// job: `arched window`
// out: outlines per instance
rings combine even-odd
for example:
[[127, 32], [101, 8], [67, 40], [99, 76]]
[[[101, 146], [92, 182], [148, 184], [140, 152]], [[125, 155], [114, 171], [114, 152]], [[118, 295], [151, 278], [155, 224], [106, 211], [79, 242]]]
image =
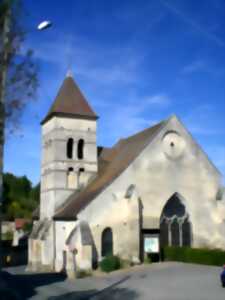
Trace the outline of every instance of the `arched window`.
[[82, 187], [85, 182], [85, 169], [83, 168], [79, 168], [78, 173], [78, 185], [81, 189]]
[[[164, 206], [160, 220], [161, 220], [160, 231], [160, 238], [162, 241], [162, 246], [166, 245], [165, 241], [166, 237], [169, 245], [176, 246], [191, 246], [191, 225], [189, 219], [189, 215], [187, 214], [185, 205], [183, 203], [183, 199], [178, 193], [174, 193], [170, 198]], [[168, 239], [165, 233], [166, 229], [166, 225], [164, 223], [164, 219], [171, 224], [168, 231]]]
[[113, 237], [111, 228], [106, 228], [102, 233], [102, 254], [103, 258], [105, 256], [112, 255], [113, 253]]
[[69, 138], [67, 142], [67, 158], [72, 159], [73, 157], [73, 150], [74, 140], [71, 138]]
[[182, 226], [182, 236], [183, 246], [187, 246], [190, 247], [191, 245], [191, 225], [187, 218], [186, 218], [183, 223]]
[[179, 224], [177, 220], [178, 219], [174, 219], [171, 225], [171, 242], [172, 246], [176, 246], [179, 247], [180, 245], [180, 235]]
[[168, 246], [169, 242], [169, 238], [168, 233], [169, 235], [168, 227], [168, 223], [165, 218], [164, 220], [163, 218], [163, 220], [160, 225], [160, 245], [161, 247]]
[[71, 166], [68, 170], [67, 175], [67, 187], [70, 189], [75, 189], [77, 185], [76, 180], [76, 176], [74, 172], [74, 170]]
[[84, 141], [85, 140], [81, 139], [78, 141], [77, 150], [77, 158], [79, 159], [83, 159], [84, 153]]

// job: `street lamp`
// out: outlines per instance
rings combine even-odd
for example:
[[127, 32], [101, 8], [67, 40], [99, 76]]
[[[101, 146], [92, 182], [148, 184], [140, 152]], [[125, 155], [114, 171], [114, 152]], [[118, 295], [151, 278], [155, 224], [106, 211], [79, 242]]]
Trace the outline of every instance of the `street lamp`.
[[44, 20], [46, 21], [43, 21], [40, 23], [39, 24], [37, 27], [38, 30], [44, 30], [52, 26], [52, 22], [48, 20]]

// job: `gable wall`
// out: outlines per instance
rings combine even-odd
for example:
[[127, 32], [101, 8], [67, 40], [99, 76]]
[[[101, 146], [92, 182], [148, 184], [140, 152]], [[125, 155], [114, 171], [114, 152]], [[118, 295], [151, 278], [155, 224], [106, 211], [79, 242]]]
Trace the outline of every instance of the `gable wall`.
[[[185, 204], [190, 215], [193, 231], [193, 246], [200, 246], [210, 245], [215, 247], [225, 247], [225, 239], [221, 235], [223, 230], [221, 225], [216, 224], [221, 221], [218, 218], [215, 196], [220, 183], [220, 175], [193, 140], [188, 132], [183, 127], [176, 117], [173, 117], [150, 144], [142, 152], [129, 167], [82, 211], [78, 217], [87, 220], [91, 226], [95, 226], [99, 223], [107, 226], [107, 224], [113, 220], [118, 223], [121, 212], [125, 209], [123, 201], [121, 200], [120, 209], [113, 210], [113, 203], [118, 199], [123, 199], [127, 189], [130, 184], [135, 184], [141, 199], [143, 207], [143, 228], [159, 228], [159, 221], [162, 210], [166, 202], [174, 192], [179, 192], [184, 198]], [[176, 130], [182, 137], [182, 142], [175, 140], [176, 146], [183, 148], [182, 156], [176, 159], [172, 159], [164, 152], [167, 146], [162, 140], [166, 132], [171, 130]], [[184, 148], [181, 144], [184, 143]]]

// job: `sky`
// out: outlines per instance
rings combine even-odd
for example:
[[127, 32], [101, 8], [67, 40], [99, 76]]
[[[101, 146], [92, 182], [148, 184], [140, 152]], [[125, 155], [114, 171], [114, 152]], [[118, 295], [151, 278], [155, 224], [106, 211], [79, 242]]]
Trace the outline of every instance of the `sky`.
[[[225, 0], [122, 0], [73, 0], [56, 1], [50, 0], [25, 0], [25, 7], [28, 13], [24, 20], [29, 32], [23, 48], [33, 48], [34, 58], [39, 66], [40, 84], [35, 101], [30, 101], [23, 114], [19, 131], [6, 139], [5, 154], [5, 171], [20, 176], [25, 175], [36, 185], [40, 180], [41, 132], [40, 122], [46, 115], [68, 70], [72, 70], [74, 78], [91, 106], [99, 116], [97, 136], [98, 145], [111, 146], [120, 138], [131, 135], [168, 117], [172, 114], [176, 114], [216, 166], [225, 178], [225, 13]], [[53, 27], [41, 32], [36, 30], [38, 23], [45, 19], [53, 21]]]

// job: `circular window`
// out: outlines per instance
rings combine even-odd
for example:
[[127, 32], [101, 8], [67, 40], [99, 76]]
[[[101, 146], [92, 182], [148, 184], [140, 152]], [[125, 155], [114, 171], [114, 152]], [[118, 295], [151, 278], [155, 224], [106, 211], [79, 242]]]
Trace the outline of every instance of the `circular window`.
[[174, 159], [178, 158], [179, 157], [183, 154], [185, 147], [185, 142], [178, 132], [172, 131], [168, 131], [164, 136], [162, 141], [163, 143], [163, 150], [167, 157]]

